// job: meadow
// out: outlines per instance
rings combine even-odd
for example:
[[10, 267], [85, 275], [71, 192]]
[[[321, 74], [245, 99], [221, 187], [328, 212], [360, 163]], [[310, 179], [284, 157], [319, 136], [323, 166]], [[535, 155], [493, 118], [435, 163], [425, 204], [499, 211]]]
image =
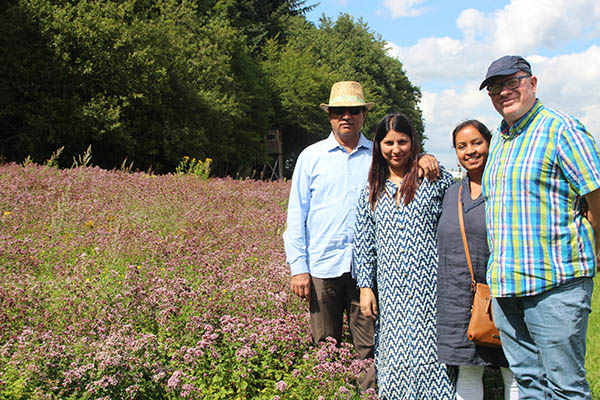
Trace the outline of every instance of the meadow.
[[[344, 342], [340, 348], [331, 343], [312, 347], [306, 305], [290, 293], [282, 241], [289, 183], [226, 179], [202, 179], [190, 174], [158, 175], [105, 170], [83, 166], [63, 170], [31, 163], [0, 165], [0, 399], [320, 399], [376, 399], [373, 393], [360, 393], [356, 380], [369, 367], [368, 362], [355, 361], [352, 347]], [[600, 318], [594, 311], [589, 331], [588, 370], [596, 398], [600, 399]], [[600, 296], [596, 290], [594, 304], [600, 307]]]

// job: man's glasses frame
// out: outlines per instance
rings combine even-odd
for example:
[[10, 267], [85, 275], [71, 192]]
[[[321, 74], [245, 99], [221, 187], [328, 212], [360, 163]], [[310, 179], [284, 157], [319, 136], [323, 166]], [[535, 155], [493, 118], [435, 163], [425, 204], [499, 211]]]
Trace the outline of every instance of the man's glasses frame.
[[358, 106], [354, 107], [329, 107], [328, 109], [330, 113], [337, 116], [341, 116], [345, 114], [347, 110], [348, 111], [350, 115], [354, 116], [359, 114], [365, 110], [365, 108], [361, 106]]
[[530, 78], [532, 75], [523, 75], [521, 76], [513, 77], [499, 83], [493, 84], [487, 86], [488, 93], [491, 95], [497, 95], [501, 92], [503, 87], [505, 87], [510, 90], [514, 90], [521, 86], [521, 79]]

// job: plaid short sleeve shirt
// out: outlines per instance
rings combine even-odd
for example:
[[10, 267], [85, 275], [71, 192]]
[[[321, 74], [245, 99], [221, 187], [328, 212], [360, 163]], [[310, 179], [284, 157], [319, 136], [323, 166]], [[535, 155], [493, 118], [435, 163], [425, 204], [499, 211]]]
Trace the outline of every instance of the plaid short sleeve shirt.
[[600, 188], [600, 153], [592, 136], [580, 122], [569, 115], [544, 107], [538, 99], [532, 109], [509, 129], [504, 120], [491, 140], [489, 156], [483, 178], [483, 194], [486, 199], [486, 220], [490, 250], [487, 278], [493, 297], [525, 296], [539, 294], [574, 278], [594, 275], [596, 267], [594, 248], [595, 239], [592, 227], [582, 213], [582, 196]]

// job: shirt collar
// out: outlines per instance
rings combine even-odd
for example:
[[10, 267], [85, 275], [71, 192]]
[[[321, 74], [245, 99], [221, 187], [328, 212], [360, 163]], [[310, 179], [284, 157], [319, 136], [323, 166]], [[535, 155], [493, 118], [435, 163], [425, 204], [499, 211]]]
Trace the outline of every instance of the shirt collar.
[[500, 134], [506, 139], [510, 138], [510, 137], [519, 135], [521, 132], [525, 131], [528, 126], [533, 120], [537, 113], [541, 110], [543, 106], [541, 102], [537, 98], [536, 101], [530, 110], [517, 121], [510, 128], [504, 119], [501, 123], [499, 129]]
[[[338, 143], [333, 134], [332, 131], [326, 140], [326, 143], [328, 151], [332, 151], [338, 149], [345, 150], [343, 146]], [[355, 152], [363, 148], [368, 150], [372, 150], [372, 141], [368, 140], [361, 132], [360, 134], [359, 141], [356, 147], [353, 152]]]

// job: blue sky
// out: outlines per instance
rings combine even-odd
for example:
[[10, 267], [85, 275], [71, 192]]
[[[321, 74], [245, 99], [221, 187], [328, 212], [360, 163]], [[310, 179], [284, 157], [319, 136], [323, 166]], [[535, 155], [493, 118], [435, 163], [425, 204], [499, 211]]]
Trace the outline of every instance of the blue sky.
[[501, 118], [493, 109], [486, 92], [477, 90], [490, 62], [505, 54], [523, 55], [532, 65], [533, 72], [538, 78], [538, 98], [546, 105], [572, 114], [583, 122], [600, 144], [600, 3], [596, 0], [522, 0], [502, 1], [480, 0], [476, 1], [420, 0], [378, 0], [369, 2], [356, 0], [324, 0], [306, 17], [317, 24], [322, 13], [334, 19], [341, 13], [347, 13], [365, 22], [388, 43], [389, 54], [401, 60], [408, 78], [422, 90], [421, 108], [425, 119], [426, 150], [436, 155], [447, 168], [458, 168], [451, 144], [451, 130], [461, 121], [471, 118], [478, 118], [491, 129], [496, 127]]

